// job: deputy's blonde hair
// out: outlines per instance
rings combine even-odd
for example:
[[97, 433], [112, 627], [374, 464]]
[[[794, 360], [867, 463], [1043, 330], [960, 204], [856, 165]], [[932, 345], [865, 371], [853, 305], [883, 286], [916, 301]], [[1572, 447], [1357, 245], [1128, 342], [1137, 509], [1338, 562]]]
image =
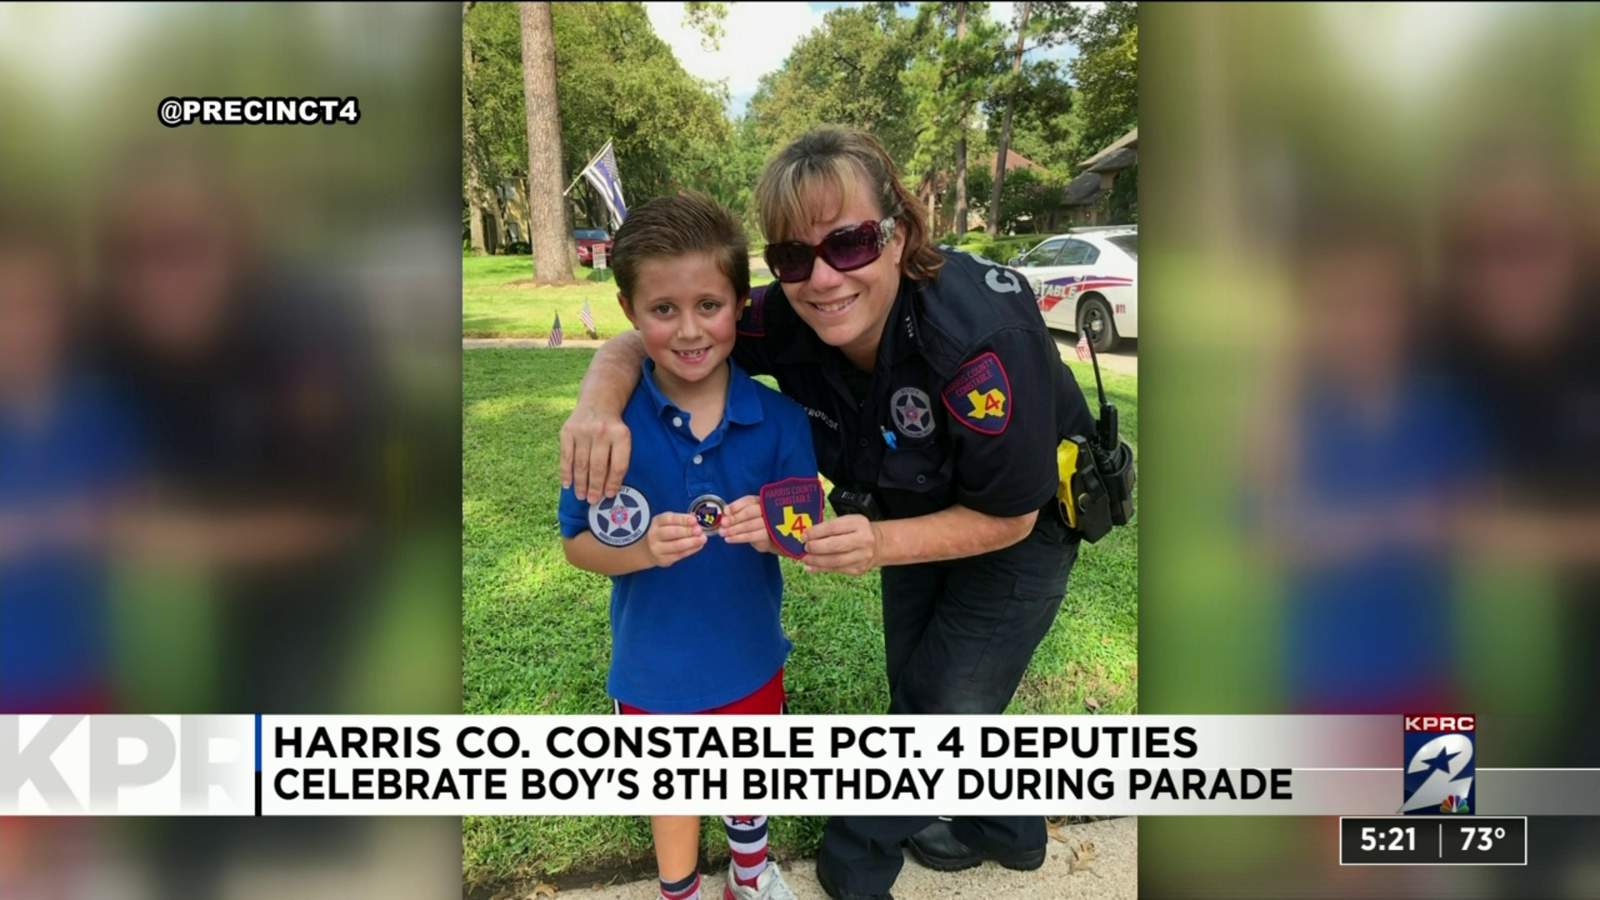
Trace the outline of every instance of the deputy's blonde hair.
[[902, 272], [916, 280], [932, 280], [943, 263], [943, 257], [929, 244], [926, 209], [899, 179], [893, 161], [876, 138], [861, 130], [824, 126], [808, 132], [785, 147], [766, 165], [755, 193], [764, 234], [769, 242], [790, 240], [819, 218], [832, 218], [820, 204], [837, 203], [840, 209], [864, 195], [875, 203], [884, 217], [893, 217], [905, 241], [901, 262]]

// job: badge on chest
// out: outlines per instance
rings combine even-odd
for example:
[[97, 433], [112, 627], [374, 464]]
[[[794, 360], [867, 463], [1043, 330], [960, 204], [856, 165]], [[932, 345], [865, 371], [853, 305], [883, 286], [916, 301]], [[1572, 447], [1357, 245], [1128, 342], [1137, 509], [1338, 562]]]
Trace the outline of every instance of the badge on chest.
[[895, 391], [891, 398], [890, 407], [891, 418], [896, 431], [908, 438], [919, 439], [926, 437], [934, 431], [935, 423], [931, 399], [927, 393], [917, 387], [902, 387]]

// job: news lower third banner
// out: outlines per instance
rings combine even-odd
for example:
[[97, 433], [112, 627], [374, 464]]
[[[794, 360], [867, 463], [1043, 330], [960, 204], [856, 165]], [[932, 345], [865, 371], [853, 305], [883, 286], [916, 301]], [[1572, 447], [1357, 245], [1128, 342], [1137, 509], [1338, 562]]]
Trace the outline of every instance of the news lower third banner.
[[1405, 716], [254, 716], [0, 715], [0, 816], [384, 816], [717, 814], [750, 807], [772, 815], [1391, 815], [1395, 814], [1600, 815], [1600, 771], [1481, 768], [1474, 757], [1477, 717], [1456, 714]]

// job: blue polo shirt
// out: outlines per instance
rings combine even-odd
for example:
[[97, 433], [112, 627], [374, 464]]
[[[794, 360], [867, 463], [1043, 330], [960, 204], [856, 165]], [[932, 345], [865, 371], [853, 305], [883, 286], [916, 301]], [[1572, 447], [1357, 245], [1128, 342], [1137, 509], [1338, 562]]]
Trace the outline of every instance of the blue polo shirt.
[[[32, 544], [19, 553], [0, 552], [0, 711], [46, 711], [59, 699], [80, 700], [108, 689], [111, 662], [107, 565], [101, 550], [69, 543], [53, 542]], [[127, 487], [137, 475], [140, 458], [135, 428], [118, 398], [89, 381], [72, 379], [62, 386], [42, 424], [28, 426], [0, 407], [0, 516], [12, 520], [54, 516], [74, 505], [104, 511], [112, 494]]]
[[[777, 556], [745, 545], [730, 545], [714, 534], [700, 551], [671, 565], [614, 577], [611, 603], [612, 653], [607, 692], [622, 703], [659, 713], [694, 713], [726, 704], [753, 693], [777, 673], [792, 646], [780, 626], [782, 580]], [[652, 518], [659, 512], [689, 513], [692, 500], [711, 493], [727, 502], [758, 493], [763, 485], [790, 477], [816, 477], [817, 471], [809, 424], [804, 410], [795, 402], [756, 382], [732, 362], [723, 421], [702, 441], [690, 431], [690, 414], [673, 405], [655, 383], [653, 362], [649, 360], [622, 416], [632, 435], [632, 459], [620, 497], [600, 504], [602, 512], [616, 512], [610, 540], [642, 541]], [[590, 531], [590, 506], [567, 488], [560, 494], [559, 523], [564, 538]]]
[[[1345, 558], [1301, 565], [1291, 578], [1288, 614], [1288, 682], [1298, 706], [1368, 712], [1405, 712], [1394, 705], [1399, 699], [1454, 690], [1462, 654], [1454, 638], [1457, 617], [1452, 559], [1446, 548], [1392, 540]], [[1301, 415], [1302, 448], [1296, 463], [1300, 491], [1317, 510], [1337, 514], [1376, 513], [1413, 504], [1447, 501], [1470, 489], [1484, 475], [1483, 442], [1469, 406], [1447, 384], [1420, 376], [1409, 376], [1396, 387], [1396, 409], [1382, 427], [1365, 423], [1345, 392], [1314, 383], [1309, 386]]]

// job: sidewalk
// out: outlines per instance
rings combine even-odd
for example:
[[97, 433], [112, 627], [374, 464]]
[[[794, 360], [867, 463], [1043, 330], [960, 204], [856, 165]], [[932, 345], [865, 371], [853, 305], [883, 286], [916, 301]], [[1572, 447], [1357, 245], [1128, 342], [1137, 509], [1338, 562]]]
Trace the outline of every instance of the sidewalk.
[[[909, 856], [892, 892], [898, 900], [921, 900], [925, 898], [1018, 898], [1030, 900], [1137, 898], [1137, 818], [1127, 817], [1053, 828], [1045, 866], [1033, 872], [1015, 872], [990, 863], [959, 873], [940, 873], [923, 867]], [[657, 895], [658, 881], [649, 879], [631, 883], [563, 890], [556, 895], [562, 900], [651, 900]], [[781, 861], [785, 879], [800, 900], [826, 900], [826, 896], [815, 880], [813, 860]], [[702, 898], [720, 898], [725, 872], [703, 874]]]

